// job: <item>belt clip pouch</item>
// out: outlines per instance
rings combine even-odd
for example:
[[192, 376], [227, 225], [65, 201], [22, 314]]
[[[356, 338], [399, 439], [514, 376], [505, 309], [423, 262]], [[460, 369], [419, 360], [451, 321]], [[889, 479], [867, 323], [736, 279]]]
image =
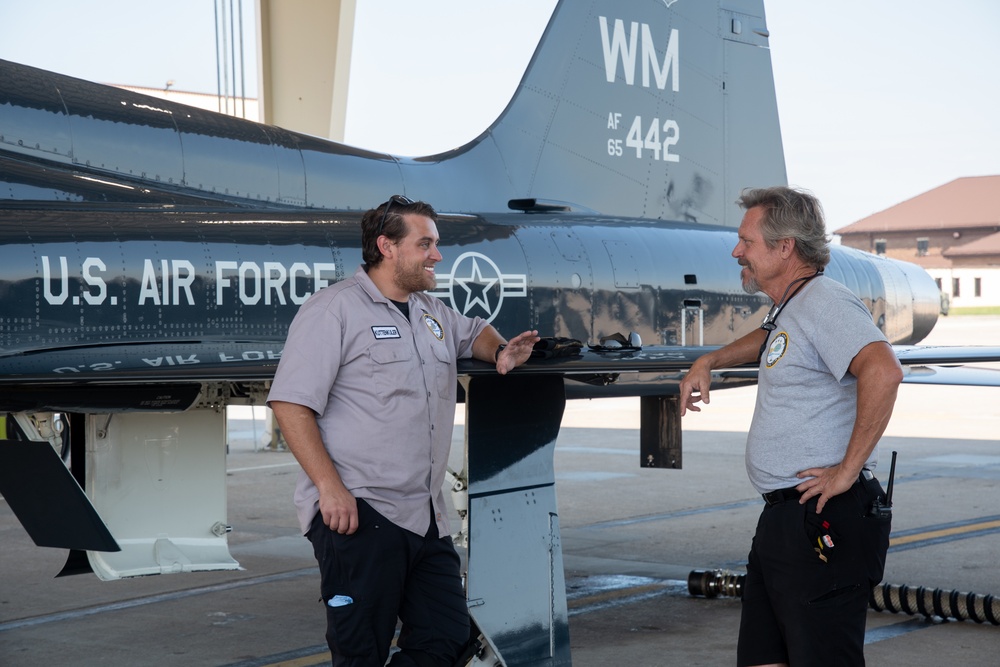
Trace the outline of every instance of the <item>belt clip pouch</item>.
[[865, 558], [870, 584], [873, 588], [882, 580], [891, 529], [892, 512], [887, 503], [887, 497], [879, 482], [876, 478], [866, 479], [863, 474], [859, 479], [862, 492], [863, 507], [866, 511], [863, 522], [865, 526], [864, 536], [865, 542]]
[[879, 481], [866, 470], [866, 471], [859, 475], [858, 482], [861, 494], [860, 500], [870, 516], [874, 516], [878, 514], [880, 509], [884, 512], [889, 510], [887, 503], [887, 497]]

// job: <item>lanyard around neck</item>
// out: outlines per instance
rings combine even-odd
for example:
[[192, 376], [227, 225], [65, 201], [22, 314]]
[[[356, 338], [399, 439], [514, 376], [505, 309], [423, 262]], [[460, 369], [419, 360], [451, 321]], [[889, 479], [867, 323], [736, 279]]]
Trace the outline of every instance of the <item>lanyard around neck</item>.
[[[766, 330], [768, 333], [761, 345], [758, 354], [758, 362], [762, 357], [767, 346], [769, 335], [777, 327], [776, 322], [777, 317], [790, 300], [796, 295], [807, 282], [823, 273], [822, 269], [811, 275], [793, 280], [786, 289], [779, 303], [775, 304], [769, 311], [764, 320], [760, 328]], [[789, 297], [789, 290], [798, 283], [803, 283], [793, 291]]]
[[[823, 271], [820, 270], [812, 275], [796, 279], [789, 283], [780, 301], [769, 310], [760, 328], [764, 329], [770, 332], [776, 328], [776, 319], [780, 313], [787, 304], [800, 290], [805, 283], [818, 276], [822, 275]], [[789, 291], [799, 283], [803, 283], [793, 292], [789, 297]]]

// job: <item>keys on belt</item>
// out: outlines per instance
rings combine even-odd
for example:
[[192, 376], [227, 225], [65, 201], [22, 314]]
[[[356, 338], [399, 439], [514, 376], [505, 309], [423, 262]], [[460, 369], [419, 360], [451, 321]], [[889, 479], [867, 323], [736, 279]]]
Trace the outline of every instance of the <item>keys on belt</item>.
[[[833, 550], [835, 546], [835, 534], [829, 522], [813, 512], [807, 511], [805, 515], [805, 530], [808, 538], [819, 558], [824, 563], [828, 563], [828, 556]], [[761, 495], [769, 507], [786, 501], [799, 499], [802, 494], [793, 487], [773, 491]]]

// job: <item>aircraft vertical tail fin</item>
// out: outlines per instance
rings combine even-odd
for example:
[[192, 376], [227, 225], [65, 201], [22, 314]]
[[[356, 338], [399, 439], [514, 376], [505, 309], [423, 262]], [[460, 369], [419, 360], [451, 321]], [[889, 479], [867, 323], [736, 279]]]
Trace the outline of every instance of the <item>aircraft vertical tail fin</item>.
[[65, 198], [62, 191], [50, 194], [51, 175], [31, 171], [49, 165], [91, 172], [155, 191], [146, 198], [180, 204], [190, 199], [236, 206], [365, 209], [391, 192], [405, 192], [434, 203], [439, 210], [485, 212], [506, 210], [511, 199], [563, 202], [608, 215], [738, 226], [741, 214], [734, 202], [743, 187], [786, 183], [786, 177], [762, 0], [727, 0], [725, 6], [705, 0], [565, 0], [560, 2], [510, 103], [493, 125], [468, 145], [441, 155], [410, 159], [375, 153], [17, 65], [0, 61], [0, 153], [18, 164], [16, 199]]
[[743, 187], [786, 183], [786, 177], [762, 0], [727, 3], [727, 9], [716, 3], [687, 0], [660, 1], [576, 0], [559, 3], [513, 99], [498, 120], [476, 142], [448, 156], [465, 170], [469, 158], [496, 149], [501, 163], [494, 172], [510, 180], [511, 198], [534, 198], [566, 202], [607, 214], [738, 226], [741, 213], [734, 202]]

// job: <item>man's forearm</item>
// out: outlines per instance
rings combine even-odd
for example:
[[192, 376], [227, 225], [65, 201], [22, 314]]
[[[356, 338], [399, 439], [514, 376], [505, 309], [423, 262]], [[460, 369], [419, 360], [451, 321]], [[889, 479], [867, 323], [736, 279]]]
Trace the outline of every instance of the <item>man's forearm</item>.
[[711, 380], [711, 371], [718, 368], [739, 366], [752, 362], [759, 357], [760, 350], [766, 339], [768, 331], [758, 329], [723, 347], [703, 355], [697, 359], [681, 381], [679, 387], [679, 399], [682, 417], [690, 410], [697, 412], [701, 410], [696, 404], [703, 401], [706, 405], [710, 402]]
[[767, 337], [768, 331], [761, 329], [756, 330], [717, 350], [710, 352], [697, 360], [707, 366], [709, 370], [740, 366], [753, 362], [759, 358], [760, 349]]
[[475, 359], [491, 363], [495, 363], [497, 350], [500, 345], [506, 343], [506, 339], [490, 324], [476, 338], [473, 343], [472, 355]]

